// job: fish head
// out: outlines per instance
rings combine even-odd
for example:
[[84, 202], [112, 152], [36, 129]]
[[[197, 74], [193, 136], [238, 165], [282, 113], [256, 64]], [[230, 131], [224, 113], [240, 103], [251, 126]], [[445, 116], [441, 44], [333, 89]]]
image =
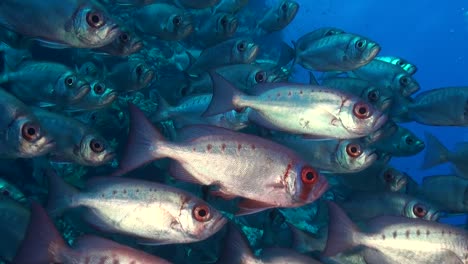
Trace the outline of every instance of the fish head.
[[170, 15], [166, 23], [166, 27], [165, 27], [167, 32], [171, 33], [173, 41], [174, 40], [179, 40], [183, 39], [189, 35], [194, 31], [193, 20], [192, 16], [190, 13], [186, 12], [179, 12], [181, 13]]
[[186, 197], [183, 201], [179, 214], [177, 215], [180, 226], [178, 231], [182, 233], [189, 241], [197, 241], [204, 240], [220, 230], [227, 222], [227, 219], [217, 210], [202, 200], [195, 197]]
[[290, 23], [295, 17], [299, 9], [299, 5], [297, 2], [289, 0], [285, 0], [280, 3], [277, 10], [278, 16], [278, 17], [280, 24], [286, 25]]
[[80, 143], [79, 149], [75, 151], [75, 155], [80, 158], [83, 162], [92, 166], [98, 166], [107, 163], [112, 160], [115, 156], [114, 151], [106, 140], [96, 133], [92, 132], [88, 133], [85, 133]]
[[68, 103], [72, 103], [76, 102], [80, 100], [88, 94], [90, 90], [90, 86], [84, 75], [79, 75], [74, 72], [70, 71], [61, 75], [61, 76], [55, 84], [56, 88], [57, 95], [62, 97], [67, 100]]
[[341, 107], [339, 111], [339, 118], [341, 121], [343, 127], [349, 132], [356, 135], [358, 137], [366, 136], [371, 133], [377, 130], [384, 125], [387, 121], [387, 116], [373, 107], [372, 105], [364, 101], [359, 98], [353, 98], [349, 97], [343, 100]]
[[398, 150], [402, 152], [403, 153], [405, 153], [413, 155], [418, 153], [422, 151], [425, 147], [425, 143], [412, 132], [409, 130], [405, 128], [399, 127], [399, 129], [403, 131], [403, 132], [397, 146]]
[[102, 106], [103, 105], [107, 105], [113, 102], [117, 97], [117, 93], [112, 89], [107, 86], [104, 82], [97, 80], [96, 80], [91, 83], [91, 90], [88, 96], [91, 102], [92, 102], [96, 105]]
[[217, 32], [222, 34], [224, 36], [229, 37], [233, 35], [237, 30], [238, 26], [238, 20], [236, 16], [232, 14], [226, 13], [220, 13], [217, 20]]
[[100, 74], [101, 76], [101, 71], [97, 65], [93, 62], [86, 62], [79, 67], [77, 71], [78, 73], [79, 74], [89, 76], [87, 77], [98, 78]]
[[377, 55], [381, 49], [380, 45], [373, 41], [367, 38], [357, 35], [356, 35], [350, 39], [350, 43], [348, 45], [349, 48], [346, 51], [346, 57], [354, 61], [361, 66], [366, 64], [373, 60]]
[[390, 167], [390, 168], [385, 169], [380, 175], [381, 180], [382, 180], [387, 187], [387, 189], [393, 192], [396, 192], [402, 189], [407, 185], [409, 176], [407, 174]]
[[393, 96], [392, 92], [388, 89], [383, 89], [385, 88], [377, 87], [372, 85], [365, 88], [364, 89], [361, 95], [361, 99], [362, 98], [371, 104], [377, 109], [380, 111], [384, 112], [385, 110], [389, 109], [392, 104], [393, 100]]
[[405, 72], [404, 73], [400, 73], [396, 75], [392, 83], [392, 86], [393, 90], [397, 91], [401, 94], [400, 95], [404, 97], [408, 97], [420, 90], [420, 86], [419, 83], [409, 74]]
[[47, 133], [40, 123], [36, 118], [32, 116], [25, 115], [16, 117], [8, 129], [7, 134], [8, 144], [13, 145], [20, 155], [20, 156], [26, 158], [39, 156], [45, 154], [53, 149], [55, 145], [53, 138], [49, 135]]
[[241, 38], [234, 42], [234, 44], [231, 56], [231, 63], [243, 63], [247, 64], [253, 62], [256, 58], [259, 52], [259, 47], [252, 39], [248, 38]]
[[318, 199], [328, 188], [328, 182], [324, 176], [320, 174], [318, 170], [308, 164], [304, 162], [299, 162], [294, 166], [289, 169], [286, 179], [287, 183], [287, 189], [288, 193], [292, 196], [293, 201], [297, 204], [305, 204], [310, 203]]
[[404, 212], [404, 216], [408, 217], [409, 218], [418, 218], [427, 220], [432, 221], [436, 221], [440, 218], [440, 213], [438, 209], [433, 205], [427, 202], [417, 199], [413, 198], [415, 199], [410, 199], [410, 201], [405, 205]]
[[73, 31], [81, 42], [86, 46], [93, 48], [101, 47], [109, 44], [117, 38], [121, 32], [119, 27], [116, 22], [112, 20], [108, 14], [103, 10], [94, 6], [84, 5], [79, 7], [73, 18]]
[[341, 140], [338, 145], [335, 155], [336, 155], [337, 163], [339, 165], [344, 169], [351, 172], [355, 172], [360, 171], [368, 167], [374, 163], [377, 159], [377, 155], [374, 150], [366, 147], [362, 144], [355, 140]]
[[140, 89], [147, 87], [152, 81], [154, 76], [154, 71], [143, 61], [136, 61], [133, 66], [132, 69], [132, 81], [135, 85], [137, 87]]
[[121, 56], [127, 56], [129, 55], [137, 52], [143, 48], [143, 42], [141, 38], [134, 32], [129, 30], [122, 30], [117, 38], [113, 41], [111, 45], [113, 49], [113, 53], [118, 55]]

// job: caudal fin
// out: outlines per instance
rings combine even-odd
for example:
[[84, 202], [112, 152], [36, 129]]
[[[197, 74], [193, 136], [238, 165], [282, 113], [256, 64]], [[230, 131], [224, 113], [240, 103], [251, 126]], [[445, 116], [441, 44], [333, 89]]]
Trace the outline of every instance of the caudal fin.
[[449, 150], [433, 135], [427, 132], [425, 134], [427, 147], [426, 148], [422, 169], [428, 169], [448, 161]]
[[62, 252], [69, 249], [65, 242], [42, 207], [37, 202], [32, 202], [30, 222], [23, 241], [14, 259], [13, 263], [18, 264], [34, 264], [57, 263], [62, 263], [63, 261], [60, 256], [64, 253]]
[[247, 240], [243, 236], [240, 230], [238, 230], [234, 224], [230, 223], [228, 226], [228, 232], [224, 240], [225, 241], [223, 250], [221, 255], [217, 263], [222, 264], [227, 264], [250, 263], [254, 262], [248, 260], [253, 260], [254, 257]]
[[242, 95], [242, 92], [241, 92], [229, 82], [219, 74], [214, 71], [211, 71], [210, 74], [213, 84], [213, 96], [211, 101], [206, 111], [201, 115], [204, 117], [211, 116], [227, 112], [236, 109], [234, 102], [236, 96]]
[[154, 160], [165, 157], [164, 155], [158, 152], [158, 148], [161, 142], [166, 142], [163, 136], [144, 115], [144, 113], [133, 104], [129, 103], [130, 123], [129, 135], [126, 149], [122, 159], [120, 161], [119, 169], [112, 175], [121, 175], [146, 164]]
[[356, 225], [352, 222], [341, 208], [333, 202], [328, 202], [329, 216], [328, 238], [327, 241], [326, 246], [322, 254], [323, 256], [328, 257], [333, 256], [339, 253], [347, 250], [357, 246], [355, 236], [359, 231]]
[[153, 99], [157, 104], [157, 108], [153, 115], [151, 117], [151, 121], [156, 122], [166, 121], [166, 120], [171, 118], [170, 114], [170, 110], [172, 107], [161, 95], [157, 90], [151, 90]]
[[68, 208], [75, 207], [72, 203], [73, 197], [79, 193], [77, 189], [72, 186], [68, 184], [52, 169], [48, 169], [45, 173], [47, 175], [49, 186], [47, 209], [49, 213], [53, 218], [59, 215]]

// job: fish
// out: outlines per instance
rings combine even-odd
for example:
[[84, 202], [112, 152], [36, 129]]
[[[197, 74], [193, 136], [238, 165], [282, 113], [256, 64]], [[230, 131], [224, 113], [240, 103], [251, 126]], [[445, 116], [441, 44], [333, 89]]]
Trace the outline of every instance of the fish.
[[383, 136], [375, 142], [369, 144], [369, 147], [375, 148], [378, 151], [387, 153], [395, 157], [401, 157], [412, 156], [417, 154], [424, 150], [425, 144], [418, 136], [408, 129], [401, 126], [396, 125], [396, 129], [387, 133], [383, 132]]
[[30, 211], [24, 204], [17, 201], [8, 196], [0, 195], [0, 227], [1, 225], [0, 231], [2, 234], [2, 238], [0, 241], [0, 259], [12, 262], [15, 255], [23, 240], [30, 218]]
[[4, 196], [9, 197], [15, 201], [21, 203], [26, 203], [27, 199], [23, 193], [16, 187], [12, 184], [8, 182], [4, 179], [0, 177], [0, 196]]
[[[447, 87], [428, 90], [418, 94], [410, 103], [402, 106], [408, 109], [407, 110], [410, 121], [414, 121], [424, 125], [437, 126], [453, 126], [468, 127], [468, 87]], [[450, 101], [450, 104], [445, 103]]]
[[222, 253], [219, 259], [216, 263], [221, 264], [235, 264], [239, 263], [248, 264], [279, 264], [283, 263], [294, 264], [299, 264], [303, 263], [312, 264], [319, 264], [320, 262], [310, 257], [298, 253], [293, 250], [284, 248], [271, 248], [263, 249], [260, 257], [256, 257], [250, 248], [247, 240], [233, 224], [229, 224], [228, 233], [224, 239], [224, 248], [222, 249]]
[[417, 72], [417, 66], [412, 63], [411, 63], [404, 59], [398, 57], [390, 56], [379, 56], [375, 57], [376, 60], [380, 60], [386, 62], [399, 66], [410, 74], [413, 75]]
[[[402, 216], [410, 218], [414, 218], [423, 219], [431, 221], [437, 221], [439, 218], [441, 213], [439, 208], [435, 205], [424, 199], [397, 192], [373, 192], [369, 193], [355, 193], [348, 199], [342, 203], [340, 203], [341, 208], [346, 212], [349, 217], [355, 221], [363, 221], [371, 219], [378, 216], [388, 215], [395, 216]], [[365, 203], [365, 207], [361, 206]]]
[[368, 222], [367, 227], [369, 231], [363, 232], [352, 222], [339, 206], [332, 202], [328, 202], [330, 218], [329, 224], [327, 244], [322, 256], [332, 256], [338, 253], [355, 248], [359, 246], [363, 246], [374, 249], [373, 254], [368, 254], [365, 256], [367, 263], [398, 263], [402, 264], [411, 263], [431, 264], [442, 263], [458, 263], [463, 264], [467, 263], [468, 231], [447, 225], [421, 219], [414, 219], [398, 216], [380, 216]]
[[140, 90], [145, 88], [149, 86], [153, 80], [155, 73], [153, 69], [145, 62], [137, 59], [138, 60], [130, 60], [114, 65], [110, 72], [106, 74], [105, 78], [111, 85], [116, 92], [121, 93]]
[[371, 104], [377, 109], [383, 112], [387, 112], [393, 103], [393, 92], [388, 89], [374, 85], [368, 81], [356, 78], [335, 78], [328, 78], [324, 80], [320, 85], [347, 92], [359, 97]]
[[43, 126], [44, 126], [56, 142], [55, 147], [49, 155], [51, 160], [58, 162], [73, 162], [85, 166], [99, 166], [108, 163], [113, 159], [115, 155], [114, 151], [110, 145], [98, 132], [77, 120], [57, 113], [51, 112], [37, 108], [34, 111], [35, 115]]
[[245, 7], [249, 2], [249, 0], [221, 0], [214, 8], [214, 9], [213, 13], [217, 13], [221, 12], [230, 13], [234, 14], [237, 13]]
[[0, 25], [6, 28], [28, 37], [36, 39], [43, 45], [48, 47], [57, 48], [71, 47], [78, 48], [96, 48], [104, 46], [111, 43], [120, 33], [119, 27], [106, 11], [91, 1], [71, 0], [61, 1], [55, 0], [46, 4], [44, 2], [33, 0], [27, 0], [19, 2], [14, 0], [5, 0], [0, 3]]
[[45, 263], [61, 263], [65, 264], [80, 263], [96, 263], [104, 261], [109, 261], [116, 263], [170, 264], [170, 262], [158, 257], [136, 249], [123, 245], [117, 243], [111, 240], [92, 235], [84, 235], [78, 238], [71, 247], [67, 244], [58, 231], [42, 206], [34, 201], [31, 206], [31, 220], [27, 228], [25, 238], [18, 251], [14, 259], [14, 263], [30, 264]]
[[204, 47], [209, 47], [217, 44], [227, 40], [233, 36], [236, 32], [238, 27], [239, 22], [236, 16], [232, 14], [226, 13], [217, 13], [211, 14], [207, 18], [201, 19], [201, 25], [199, 26], [194, 34], [194, 40], [200, 43]]
[[373, 132], [382, 126], [387, 120], [387, 116], [374, 108], [369, 104], [351, 95], [323, 87], [289, 83], [269, 83], [256, 86], [252, 96], [244, 94], [215, 72], [210, 72], [214, 85], [213, 99], [203, 116], [209, 116], [218, 114], [234, 109], [253, 108], [249, 115], [250, 120], [267, 128], [295, 134], [310, 135], [319, 138], [349, 139], [363, 137]]
[[55, 146], [54, 140], [35, 115], [33, 111], [15, 97], [2, 89], [0, 89], [0, 113], [2, 113], [0, 119], [0, 157], [7, 158], [30, 158], [44, 155], [52, 150]]
[[297, 14], [299, 9], [299, 5], [296, 1], [288, 0], [284, 0], [280, 2], [275, 6], [271, 7], [265, 14], [257, 23], [257, 28], [267, 33], [283, 30], [285, 28], [293, 21]]
[[272, 137], [273, 140], [286, 146], [294, 150], [310, 163], [311, 165], [329, 173], [346, 173], [362, 171], [368, 167], [377, 160], [377, 156], [372, 148], [366, 148], [358, 142], [354, 142], [350, 140], [339, 140], [329, 139], [321, 140], [305, 139], [301, 136], [281, 133], [274, 133]]
[[84, 77], [72, 69], [62, 64], [50, 62], [29, 62], [22, 64], [13, 71], [5, 73], [0, 76], [0, 83], [10, 83], [10, 90], [17, 98], [26, 103], [38, 106], [44, 106], [67, 105], [75, 103], [81, 99], [89, 92], [90, 88], [89, 84]]
[[203, 50], [200, 55], [190, 67], [187, 71], [191, 74], [199, 74], [207, 71], [211, 69], [215, 69], [223, 66], [235, 64], [248, 64], [254, 61], [258, 53], [259, 49], [258, 45], [249, 37], [242, 37], [228, 40]]
[[454, 151], [449, 151], [435, 136], [428, 132], [425, 132], [427, 146], [422, 166], [422, 169], [428, 169], [441, 164], [449, 162], [453, 167], [458, 175], [465, 178], [468, 178], [468, 142], [463, 142], [457, 143]]
[[310, 203], [317, 199], [324, 193], [328, 186], [326, 179], [314, 168], [301, 159], [295, 152], [283, 146], [257, 136], [231, 131], [226, 129], [208, 126], [188, 126], [179, 131], [177, 142], [168, 142], [163, 137], [136, 106], [129, 104], [131, 125], [127, 147], [124, 155], [120, 161], [119, 168], [113, 175], [120, 175], [130, 171], [154, 160], [166, 157], [173, 159], [170, 167], [171, 175], [177, 179], [207, 186], [213, 185], [218, 189], [211, 191], [212, 195], [218, 196], [228, 199], [239, 197], [245, 198], [238, 204], [239, 209], [236, 215], [245, 215], [276, 207], [295, 207]]
[[116, 39], [109, 44], [99, 48], [95, 49], [96, 52], [103, 52], [110, 55], [115, 56], [119, 56], [123, 57], [128, 56], [135, 53], [139, 51], [143, 48], [143, 42], [141, 38], [135, 33], [126, 28], [122, 28], [120, 33]]
[[468, 213], [468, 179], [459, 177], [455, 175], [435, 175], [433, 176], [424, 177], [421, 184], [418, 189], [417, 194], [438, 205], [443, 210], [450, 213]]
[[143, 34], [157, 37], [163, 40], [172, 41], [180, 41], [187, 37], [192, 33], [194, 29], [191, 14], [185, 10], [169, 4], [161, 3], [155, 3], [150, 5], [147, 5], [136, 10], [133, 16], [136, 29]]
[[139, 244], [156, 245], [187, 243], [199, 241], [206, 239], [220, 230], [228, 220], [220, 212], [199, 198], [189, 193], [176, 188], [160, 184], [136, 179], [113, 177], [99, 177], [93, 178], [88, 181], [84, 190], [80, 191], [69, 185], [55, 173], [48, 173], [51, 188], [47, 208], [48, 212], [52, 215], [59, 215], [66, 210], [71, 208], [82, 207], [89, 209], [83, 215], [86, 221], [100, 230], [110, 233], [116, 233], [134, 237]]
[[66, 106], [64, 110], [70, 112], [95, 110], [105, 108], [110, 106], [117, 98], [117, 93], [104, 82], [99, 80], [95, 80], [90, 83], [91, 89], [89, 93], [85, 95], [86, 96], [76, 103], [68, 106]]
[[308, 70], [314, 71], [350, 71], [361, 67], [371, 62], [376, 55], [380, 52], [380, 46], [375, 42], [367, 38], [357, 35], [349, 33], [340, 33], [315, 39], [307, 35], [303, 38], [299, 38], [294, 44], [296, 53], [295, 62]]

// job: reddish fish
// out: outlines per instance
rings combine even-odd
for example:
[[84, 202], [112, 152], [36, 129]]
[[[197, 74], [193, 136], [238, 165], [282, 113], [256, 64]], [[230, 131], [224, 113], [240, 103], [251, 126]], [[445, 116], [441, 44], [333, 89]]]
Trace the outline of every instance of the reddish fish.
[[70, 248], [63, 239], [42, 207], [38, 204], [34, 202], [32, 206], [31, 220], [23, 243], [18, 251], [13, 263], [29, 264], [48, 263], [60, 263], [64, 264], [83, 263], [129, 263], [152, 264], [171, 264], [168, 261], [141, 251], [131, 248], [103, 238], [89, 235], [82, 236], [74, 243], [74, 247]]
[[240, 196], [247, 199], [240, 203], [241, 210], [238, 214], [248, 214], [275, 207], [297, 207], [314, 201], [324, 193], [328, 185], [326, 179], [314, 168], [307, 163], [295, 152], [283, 146], [260, 137], [209, 126], [190, 126], [183, 129], [179, 135], [181, 140], [175, 143], [166, 141], [137, 107], [130, 104], [130, 130], [129, 141], [126, 153], [120, 163], [121, 169], [118, 173], [124, 173], [157, 159], [168, 157], [174, 160], [171, 166], [171, 174], [178, 179], [204, 185], [215, 185], [220, 188], [215, 194], [228, 198]]

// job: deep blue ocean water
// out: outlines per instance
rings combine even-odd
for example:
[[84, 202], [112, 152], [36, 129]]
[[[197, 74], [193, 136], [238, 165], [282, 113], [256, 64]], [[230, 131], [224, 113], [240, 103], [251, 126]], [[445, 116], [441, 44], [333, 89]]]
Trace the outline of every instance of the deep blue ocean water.
[[[468, 1], [457, 0], [443, 1], [430, 0], [418, 1], [392, 0], [394, 1], [348, 0], [302, 0], [300, 10], [296, 18], [290, 26], [284, 30], [285, 41], [289, 42], [316, 28], [327, 26], [337, 27], [346, 31], [364, 35], [376, 41], [381, 45], [382, 49], [379, 55], [386, 56], [399, 56], [417, 65], [419, 71], [414, 75], [421, 87], [421, 91], [442, 87], [455, 86], [468, 86]], [[415, 123], [407, 123], [402, 125], [410, 129], [424, 140], [424, 132], [428, 131], [437, 137], [451, 150], [457, 142], [468, 141], [468, 128], [452, 127], [434, 127], [422, 125]], [[418, 183], [426, 176], [441, 174], [448, 174], [452, 172], [450, 166], [442, 165], [432, 169], [424, 171], [420, 169], [424, 155], [424, 151], [415, 156], [407, 158], [393, 158], [391, 164], [411, 175]], [[466, 217], [462, 216], [444, 220], [451, 223], [463, 223]], [[298, 81], [307, 81], [307, 73], [301, 69], [297, 69], [303, 73], [298, 75]]]

